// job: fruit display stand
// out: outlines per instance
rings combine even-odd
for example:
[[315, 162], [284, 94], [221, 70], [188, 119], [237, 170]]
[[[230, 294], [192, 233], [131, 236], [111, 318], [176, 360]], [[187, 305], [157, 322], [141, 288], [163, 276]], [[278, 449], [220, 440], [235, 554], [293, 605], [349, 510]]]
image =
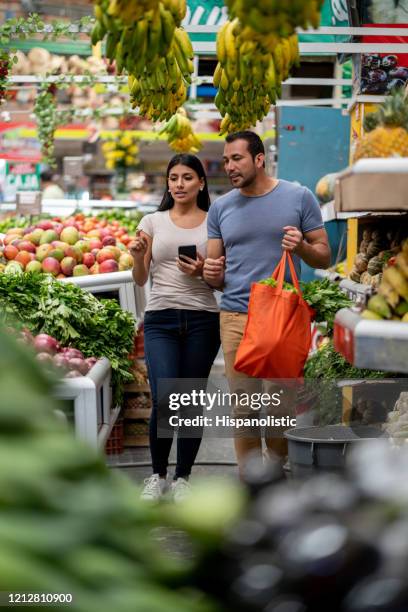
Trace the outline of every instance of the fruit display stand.
[[351, 363], [356, 367], [381, 370], [392, 372], [408, 373], [408, 324], [397, 321], [380, 321], [363, 319], [359, 314], [351, 309], [342, 309], [336, 314], [334, 328], [334, 347], [339, 352]]
[[142, 319], [150, 290], [148, 282], [144, 287], [135, 286], [133, 279], [131, 270], [126, 271], [73, 277], [62, 278], [60, 282], [67, 282], [74, 283], [97, 297], [116, 298], [122, 309], [130, 312], [138, 319]]
[[[143, 213], [148, 213], [156, 211], [159, 203], [159, 199], [152, 194], [151, 202], [147, 203], [141, 204], [132, 200], [97, 200], [75, 199], [46, 199], [42, 201], [41, 208], [42, 213], [59, 216], [68, 216], [80, 211], [89, 214], [101, 212], [105, 209], [118, 209], [139, 211]], [[17, 208], [15, 203], [0, 203], [0, 212], [15, 213]]]
[[73, 404], [73, 414], [68, 417], [73, 420], [76, 435], [95, 448], [103, 448], [113, 426], [118, 416], [120, 408], [112, 406], [111, 389], [110, 385], [111, 377], [111, 368], [109, 360], [102, 357], [85, 376], [65, 379], [58, 384], [55, 391], [55, 395], [58, 399], [67, 401]]

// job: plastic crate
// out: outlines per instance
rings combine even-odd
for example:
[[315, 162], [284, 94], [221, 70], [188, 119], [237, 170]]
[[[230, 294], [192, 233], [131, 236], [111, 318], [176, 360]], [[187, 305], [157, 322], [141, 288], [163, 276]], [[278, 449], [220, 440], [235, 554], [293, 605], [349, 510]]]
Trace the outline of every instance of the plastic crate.
[[124, 449], [124, 425], [122, 417], [114, 425], [105, 446], [105, 451], [107, 455], [115, 454], [119, 454], [123, 453]]

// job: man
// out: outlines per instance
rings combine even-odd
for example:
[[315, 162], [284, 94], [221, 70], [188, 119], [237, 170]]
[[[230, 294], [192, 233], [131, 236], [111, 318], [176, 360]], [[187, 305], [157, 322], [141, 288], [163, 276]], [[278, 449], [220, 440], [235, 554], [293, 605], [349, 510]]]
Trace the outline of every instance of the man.
[[[290, 182], [269, 177], [265, 171], [265, 153], [262, 141], [256, 133], [243, 131], [228, 135], [224, 150], [224, 167], [233, 187], [232, 191], [217, 199], [210, 208], [208, 216], [208, 244], [203, 276], [208, 284], [223, 291], [220, 320], [222, 341], [227, 377], [230, 382], [246, 376], [234, 369], [235, 356], [246, 326], [250, 288], [252, 283], [271, 276], [282, 255], [282, 249], [289, 251], [293, 256], [296, 272], [300, 277], [300, 259], [315, 268], [327, 268], [330, 264], [330, 249], [318, 202], [308, 189]], [[241, 471], [249, 452], [261, 453], [262, 442], [259, 434], [255, 436], [236, 436], [234, 442], [239, 466]], [[286, 440], [282, 437], [266, 438], [268, 450], [283, 458], [287, 452]], [[291, 281], [288, 270], [285, 279]]]
[[45, 170], [40, 174], [41, 181], [42, 199], [62, 199], [65, 197], [64, 192], [59, 185], [55, 182], [53, 174], [50, 170]]

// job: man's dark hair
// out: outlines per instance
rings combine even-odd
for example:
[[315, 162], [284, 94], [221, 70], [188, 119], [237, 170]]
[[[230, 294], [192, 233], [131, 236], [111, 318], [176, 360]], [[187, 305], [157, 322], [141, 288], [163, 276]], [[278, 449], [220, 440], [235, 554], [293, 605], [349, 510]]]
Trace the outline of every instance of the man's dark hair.
[[244, 130], [229, 134], [225, 139], [227, 143], [231, 143], [237, 140], [245, 140], [247, 143], [247, 147], [254, 161], [256, 156], [261, 153], [265, 155], [265, 149], [262, 141], [260, 137], [254, 132], [248, 130]]
[[49, 170], [44, 170], [40, 175], [41, 180], [45, 182], [51, 182], [53, 179], [53, 172]]

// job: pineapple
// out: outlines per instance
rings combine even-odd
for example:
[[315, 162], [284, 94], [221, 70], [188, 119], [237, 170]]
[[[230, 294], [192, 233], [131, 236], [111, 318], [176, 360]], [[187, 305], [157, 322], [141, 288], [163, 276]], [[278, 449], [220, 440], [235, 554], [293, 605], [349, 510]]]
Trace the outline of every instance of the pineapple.
[[359, 141], [357, 145], [354, 157], [354, 162], [361, 158], [382, 157], [408, 157], [408, 99], [402, 90], [398, 90], [387, 97], [376, 113], [368, 115], [365, 122], [365, 128], [366, 132]]

